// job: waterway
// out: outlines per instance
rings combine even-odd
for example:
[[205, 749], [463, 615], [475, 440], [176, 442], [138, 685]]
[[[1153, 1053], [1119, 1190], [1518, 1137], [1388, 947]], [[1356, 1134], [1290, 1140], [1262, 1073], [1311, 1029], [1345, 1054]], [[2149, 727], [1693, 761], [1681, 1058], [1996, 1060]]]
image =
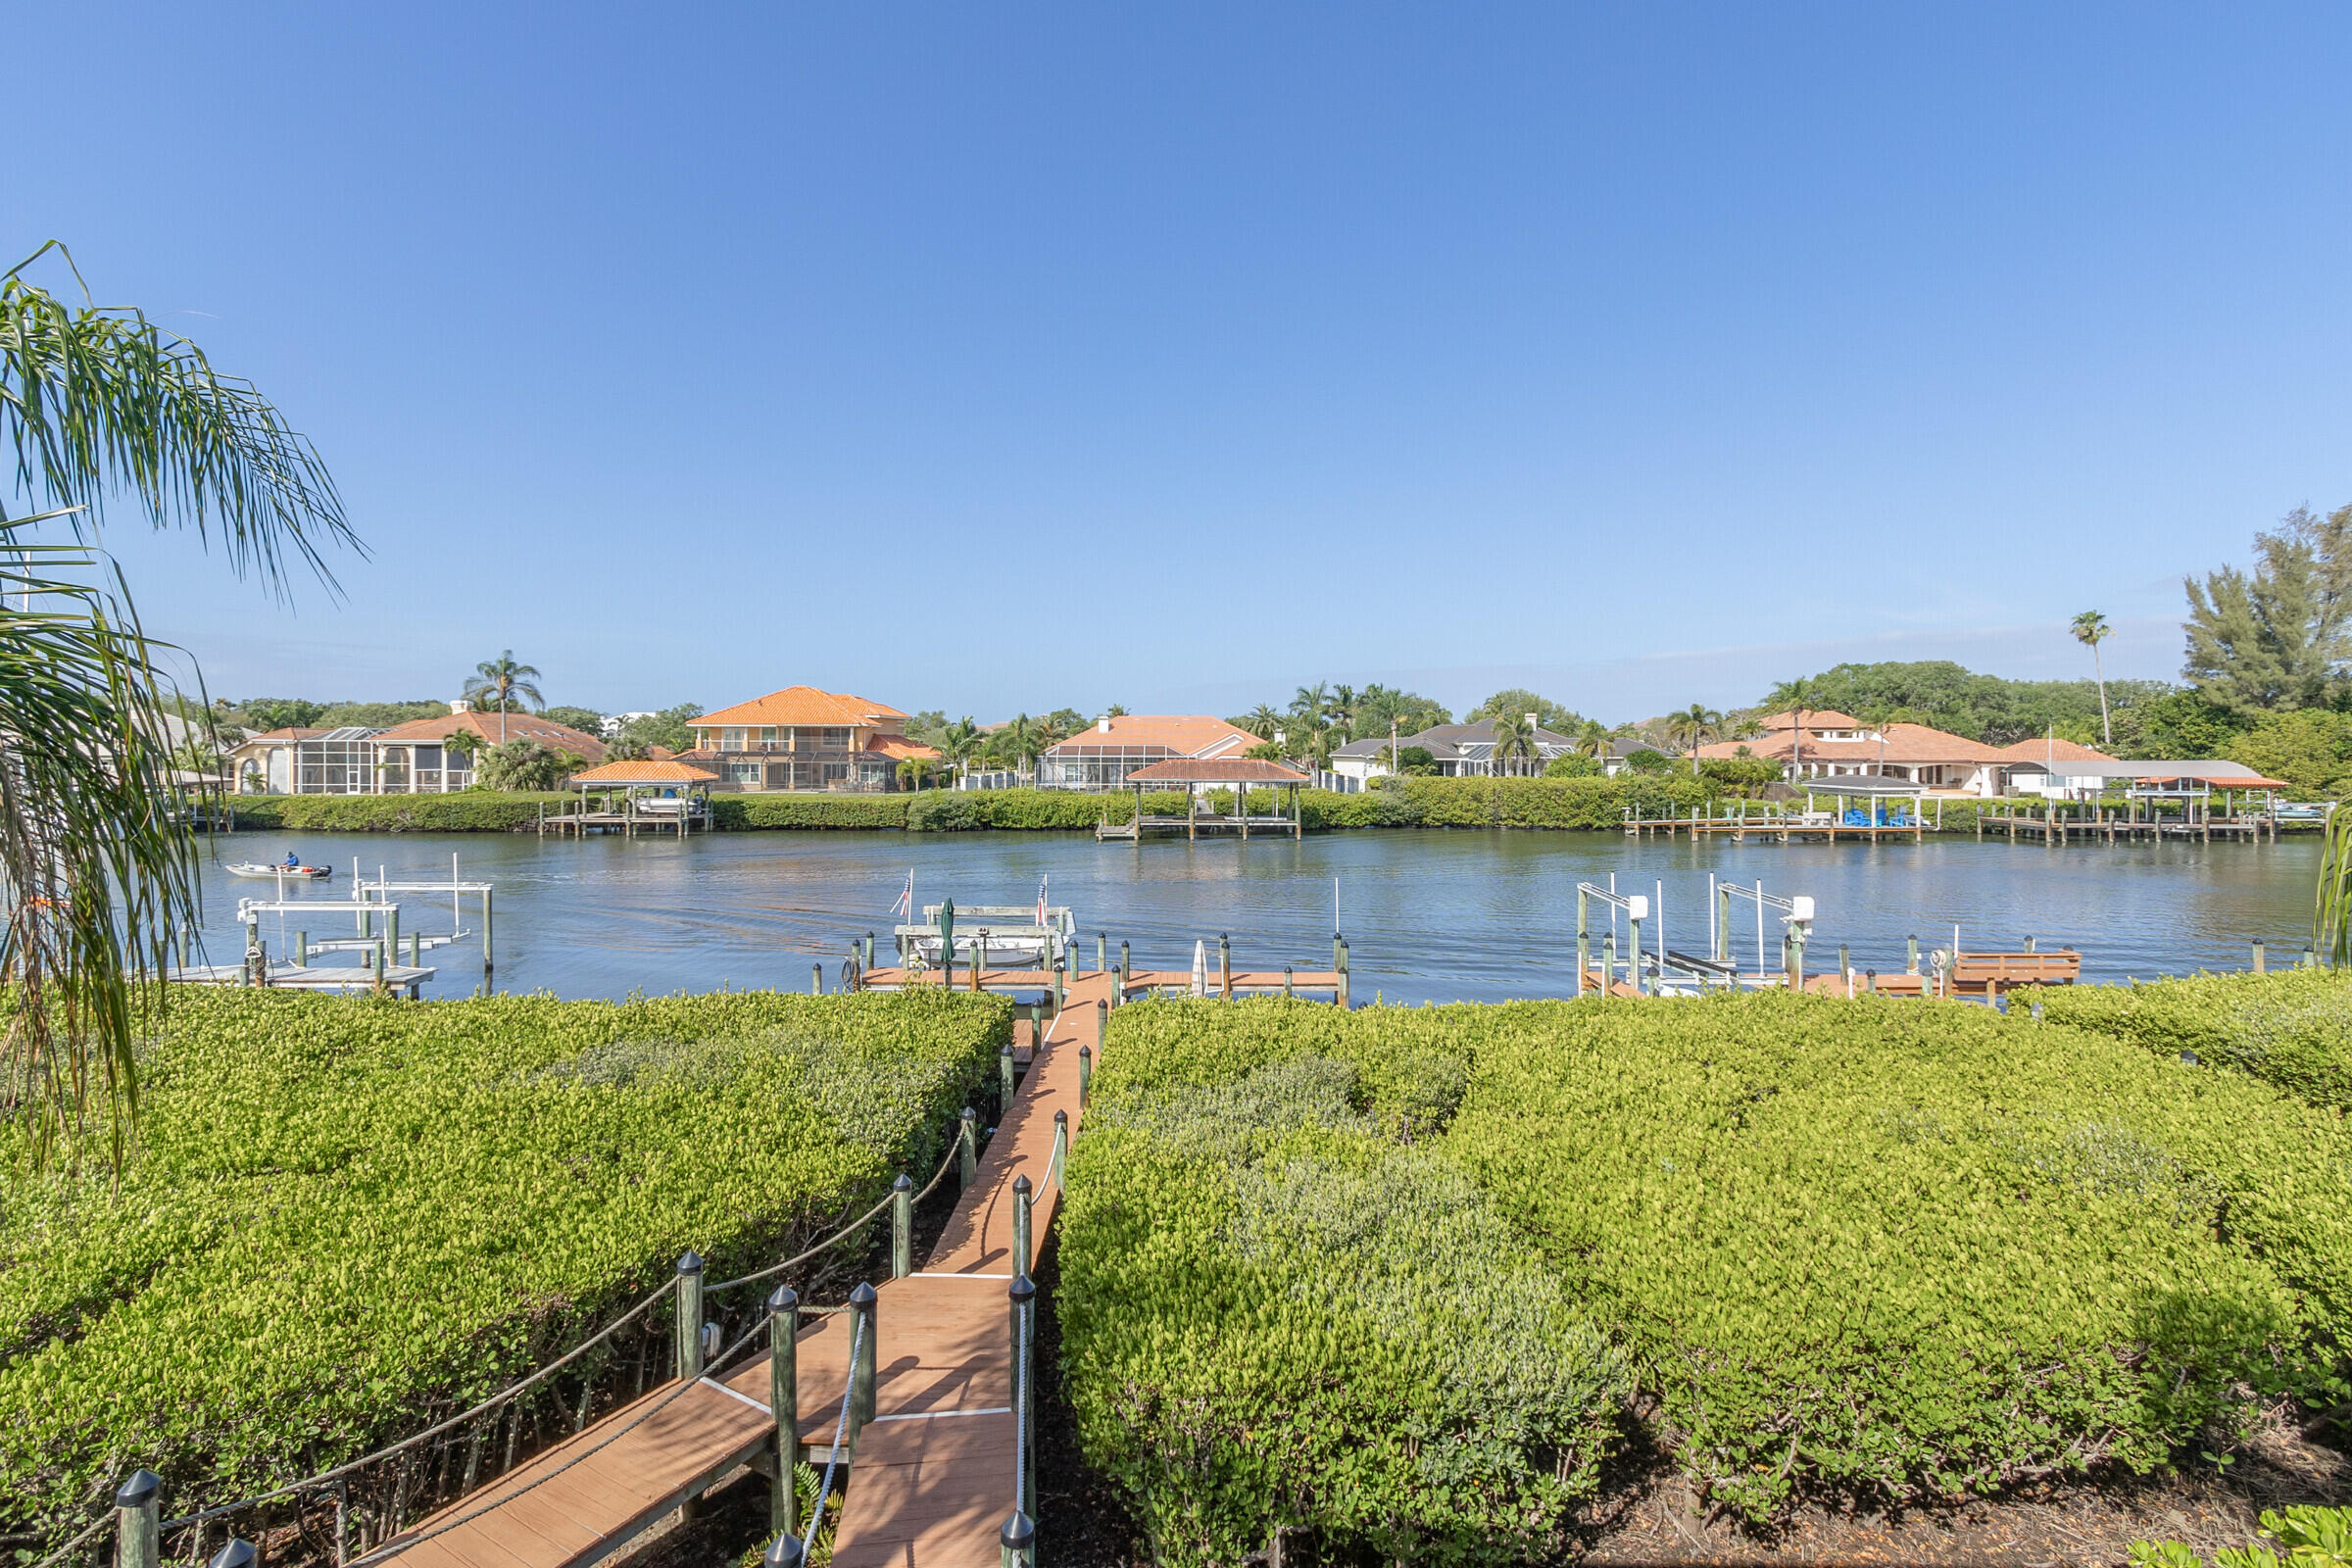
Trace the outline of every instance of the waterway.
[[[493, 989], [595, 998], [729, 988], [808, 989], [815, 961], [833, 985], [852, 937], [872, 930], [888, 962], [892, 906], [911, 869], [917, 903], [1029, 906], [1047, 877], [1051, 902], [1073, 908], [1091, 967], [1097, 931], [1131, 943], [1138, 967], [1189, 967], [1196, 941], [1230, 933], [1237, 967], [1328, 968], [1334, 928], [1348, 935], [1355, 998], [1412, 1002], [1560, 996], [1572, 987], [1576, 888], [1580, 879], [1659, 900], [1673, 949], [1707, 952], [1709, 875], [1817, 901], [1808, 970], [1832, 967], [1843, 943], [1857, 968], [1901, 969], [1907, 936], [1948, 947], [1956, 924], [1966, 951], [2014, 950], [2027, 938], [2082, 952], [2086, 980], [2246, 967], [2251, 938], [2265, 937], [2282, 961], [2306, 942], [2320, 847], [2314, 834], [2264, 844], [2043, 847], [1965, 840], [1869, 846], [1630, 840], [1616, 834], [1436, 830], [1358, 832], [1275, 841], [1102, 845], [1075, 834], [751, 833], [568, 842], [507, 835], [237, 835], [217, 840], [220, 859], [279, 859], [289, 849], [336, 867], [332, 883], [292, 891], [291, 898], [347, 899], [355, 865], [401, 880], [448, 879], [454, 853], [465, 877], [495, 882]], [[216, 961], [236, 961], [238, 898], [274, 898], [270, 883], [231, 878], [214, 862], [205, 869], [204, 948]], [[438, 972], [427, 996], [466, 996], [483, 984], [477, 909], [461, 911], [468, 939], [424, 955]], [[262, 917], [272, 956], [292, 954], [293, 934], [349, 935], [352, 915]], [[403, 930], [450, 931], [450, 906], [412, 894], [403, 901]], [[1735, 957], [1752, 967], [1758, 943], [1753, 906], [1740, 900], [1733, 921]], [[1777, 964], [1781, 928], [1768, 922], [1764, 948]]]

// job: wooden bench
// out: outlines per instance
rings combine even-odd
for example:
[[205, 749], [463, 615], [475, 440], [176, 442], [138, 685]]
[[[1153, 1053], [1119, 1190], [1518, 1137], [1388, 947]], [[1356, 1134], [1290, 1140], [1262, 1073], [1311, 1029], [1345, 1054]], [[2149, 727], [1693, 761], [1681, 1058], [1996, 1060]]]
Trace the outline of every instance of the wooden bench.
[[2080, 978], [2082, 956], [2071, 949], [2045, 953], [1961, 954], [1951, 973], [1953, 995], [1989, 997], [2029, 985], [2074, 985]]

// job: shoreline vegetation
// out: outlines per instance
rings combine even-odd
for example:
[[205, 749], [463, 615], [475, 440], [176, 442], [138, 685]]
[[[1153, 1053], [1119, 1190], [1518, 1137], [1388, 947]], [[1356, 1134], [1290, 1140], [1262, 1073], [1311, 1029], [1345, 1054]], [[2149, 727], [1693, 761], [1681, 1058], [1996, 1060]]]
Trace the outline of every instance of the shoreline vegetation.
[[[1607, 831], [1621, 828], [1628, 806], [1645, 814], [1725, 804], [1730, 798], [1704, 779], [1643, 778], [1405, 778], [1361, 794], [1302, 790], [1303, 826], [1310, 832], [1381, 828], [1498, 828], [1548, 831]], [[866, 830], [917, 831], [1089, 831], [1102, 820], [1123, 824], [1134, 813], [1134, 795], [1007, 789], [882, 795], [713, 795], [712, 813], [718, 831]], [[451, 795], [312, 796], [238, 796], [227, 799], [237, 828], [318, 832], [530, 832], [542, 812], [566, 808], [576, 796], [563, 793], [469, 791]], [[1941, 833], [1974, 834], [1982, 802], [1948, 799], [1941, 804]], [[1184, 796], [1175, 792], [1145, 795], [1146, 811], [1182, 815]], [[1272, 810], [1272, 800], [1263, 791], [1252, 793], [1252, 810]], [[1929, 832], [1937, 832], [1932, 804]]]

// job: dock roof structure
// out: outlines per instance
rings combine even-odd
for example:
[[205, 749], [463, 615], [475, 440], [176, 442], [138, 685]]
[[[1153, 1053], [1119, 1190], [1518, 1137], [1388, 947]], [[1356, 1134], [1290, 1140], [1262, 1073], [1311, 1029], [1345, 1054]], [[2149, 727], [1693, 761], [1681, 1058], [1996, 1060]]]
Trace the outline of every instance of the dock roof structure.
[[578, 787], [675, 786], [716, 783], [718, 774], [674, 760], [647, 759], [608, 762], [573, 774], [567, 782]]
[[1167, 784], [1200, 785], [1304, 785], [1310, 782], [1307, 775], [1273, 760], [1242, 757], [1226, 757], [1214, 759], [1172, 759], [1130, 770], [1125, 781], [1138, 787]]

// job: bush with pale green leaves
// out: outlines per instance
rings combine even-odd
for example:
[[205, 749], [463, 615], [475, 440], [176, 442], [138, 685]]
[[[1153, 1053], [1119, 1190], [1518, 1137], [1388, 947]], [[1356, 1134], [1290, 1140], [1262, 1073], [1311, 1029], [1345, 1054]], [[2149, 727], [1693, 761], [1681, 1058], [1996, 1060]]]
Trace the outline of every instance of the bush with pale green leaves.
[[118, 1182], [101, 1164], [74, 1174], [27, 1175], [18, 1129], [0, 1129], [17, 1171], [0, 1196], [0, 1529], [57, 1540], [98, 1513], [115, 1484], [140, 1464], [165, 1476], [173, 1512], [253, 1493], [350, 1458], [460, 1409], [573, 1345], [667, 1277], [682, 1250], [699, 1250], [716, 1280], [772, 1262], [871, 1204], [902, 1169], [925, 1180], [1010, 1031], [1004, 1001], [927, 993], [817, 998], [756, 993], [599, 1003], [514, 998], [421, 1004], [267, 992], [188, 992], [145, 1044], [138, 1137]]
[[2250, 1074], [2309, 1102], [2352, 1111], [2352, 971], [2315, 967], [2267, 974], [2213, 974], [2113, 987], [2054, 987], [2038, 993], [2046, 1019], [2114, 1037], [2172, 1060], [2188, 1051], [2206, 1067]]
[[[2352, 1568], [2352, 1510], [2310, 1505], [2294, 1505], [2284, 1511], [2265, 1510], [2261, 1517], [2260, 1539], [2247, 1546], [2224, 1548], [2215, 1554], [2210, 1568]], [[2133, 1544], [2129, 1559], [2130, 1568], [2207, 1568], [2204, 1560], [2187, 1544], [2175, 1541], [2156, 1543], [2143, 1541]]]
[[[1309, 1523], [1352, 1549], [1471, 1559], [1530, 1552], [1592, 1474], [1577, 1462], [1640, 1420], [1708, 1502], [1764, 1521], [1803, 1493], [1889, 1501], [1954, 1499], [2033, 1479], [2153, 1469], [2273, 1396], [2328, 1386], [2352, 1336], [2352, 1141], [2342, 1117], [2245, 1077], [2198, 1070], [2101, 1035], [1954, 1005], [1765, 995], [1686, 1002], [1620, 1001], [1340, 1011], [1308, 1003], [1152, 1003], [1115, 1012], [1097, 1085], [1102, 1103], [1073, 1163], [1063, 1245], [1065, 1372], [1089, 1453], [1127, 1486], [1162, 1556], [1227, 1562], [1262, 1547], [1275, 1524]], [[1578, 1376], [1560, 1387], [1478, 1376], [1443, 1354], [1515, 1359], [1535, 1332], [1555, 1333]], [[1541, 1304], [1537, 1329], [1512, 1316], [1484, 1351], [1454, 1347], [1460, 1304], [1499, 1288]], [[1440, 1432], [1481, 1454], [1476, 1480], [1442, 1474], [1423, 1458]]]

